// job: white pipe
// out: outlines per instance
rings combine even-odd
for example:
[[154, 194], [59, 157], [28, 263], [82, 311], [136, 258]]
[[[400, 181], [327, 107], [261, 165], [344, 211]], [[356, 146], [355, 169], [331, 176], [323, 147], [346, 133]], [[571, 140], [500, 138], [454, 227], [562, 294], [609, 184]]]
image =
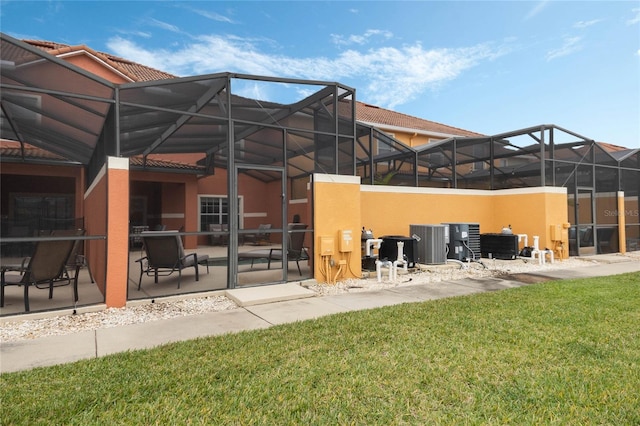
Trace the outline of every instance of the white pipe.
[[398, 241], [397, 244], [397, 257], [396, 261], [403, 261], [404, 254], [403, 253], [404, 242], [400, 241]]
[[533, 249], [531, 253], [531, 259], [534, 260], [537, 255], [539, 265], [541, 265], [545, 263], [545, 257], [543, 253], [539, 250], [539, 236], [533, 236]]
[[398, 240], [397, 245], [397, 257], [396, 261], [393, 262], [394, 271], [394, 276], [393, 280], [395, 281], [397, 279], [397, 275], [398, 265], [403, 265], [403, 270], [404, 272], [408, 272], [408, 263], [404, 258], [403, 248], [404, 246], [404, 242]]
[[368, 257], [372, 256], [371, 255], [371, 251], [374, 245], [375, 245], [375, 249], [380, 249], [381, 243], [384, 241], [381, 239], [367, 239], [365, 243], [365, 255]]
[[468, 268], [467, 265], [460, 261], [456, 259], [446, 259], [446, 263], [447, 262], [455, 263], [460, 265], [460, 269], [466, 269]]
[[518, 243], [520, 243], [520, 241], [524, 239], [524, 247], [528, 246], [528, 235], [526, 234], [517, 234], [518, 236]]
[[376, 260], [376, 269], [378, 282], [382, 282], [382, 270], [381, 272], [382, 267], [388, 267], [389, 269], [389, 281], [393, 280], [393, 276], [395, 275], [393, 270], [394, 266], [392, 262], [388, 261], [384, 261]]

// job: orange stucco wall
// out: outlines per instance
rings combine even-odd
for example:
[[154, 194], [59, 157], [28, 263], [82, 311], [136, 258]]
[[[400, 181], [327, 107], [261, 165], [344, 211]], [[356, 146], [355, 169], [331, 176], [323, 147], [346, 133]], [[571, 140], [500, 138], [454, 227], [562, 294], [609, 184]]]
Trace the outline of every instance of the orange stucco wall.
[[128, 242], [129, 180], [128, 159], [109, 157], [107, 162], [85, 194], [85, 205], [87, 216], [85, 221], [87, 229], [89, 235], [106, 235], [108, 240], [88, 240], [87, 245], [87, 257], [98, 287], [105, 296], [105, 304], [110, 307], [122, 307], [126, 305], [128, 276]]
[[[90, 187], [84, 195], [84, 202], [86, 214], [85, 221], [85, 227], [88, 235], [94, 236], [107, 234], [107, 211], [105, 207], [107, 204], [107, 181], [106, 174], [103, 170], [96, 178]], [[102, 240], [88, 240], [85, 245], [86, 256], [97, 286], [104, 295], [106, 291], [106, 242]]]
[[566, 190], [562, 188], [534, 188], [490, 191], [478, 190], [457, 190], [433, 188], [412, 188], [363, 186], [362, 199], [362, 222], [364, 227], [373, 230], [376, 237], [387, 235], [408, 235], [410, 224], [434, 224], [451, 222], [480, 223], [480, 233], [495, 233], [510, 225], [514, 233], [540, 236], [540, 244], [542, 248], [551, 244], [550, 235], [550, 225], [567, 223]]
[[107, 163], [107, 197], [108, 201], [107, 214], [107, 291], [105, 297], [106, 304], [111, 307], [125, 307], [127, 295], [129, 247], [128, 207], [129, 193], [129, 163], [127, 158], [119, 158], [109, 157]]
[[490, 228], [494, 228], [490, 206], [490, 194], [485, 192], [466, 190], [447, 190], [374, 186], [363, 186], [362, 197], [362, 226], [373, 231], [376, 237], [387, 235], [408, 235], [410, 224], [436, 224], [444, 222], [465, 222], [490, 224]]
[[[360, 238], [361, 226], [360, 181], [359, 177], [328, 175], [314, 175], [313, 181], [314, 211], [315, 249], [313, 254], [314, 276], [320, 282], [329, 282], [338, 274], [341, 260], [346, 262], [338, 279], [359, 276], [361, 271], [361, 255]], [[327, 269], [325, 259], [322, 254], [320, 241], [324, 238], [334, 239], [329, 245], [333, 253], [329, 258], [336, 265]], [[340, 252], [340, 230], [351, 231], [352, 252]]]
[[[568, 258], [568, 234], [563, 224], [567, 224], [567, 196], [565, 188], [545, 187], [490, 191], [480, 190], [457, 190], [434, 188], [414, 188], [360, 185], [357, 178], [328, 175], [314, 175], [314, 219], [316, 252], [315, 257], [315, 277], [320, 281], [326, 281], [326, 274], [321, 271], [323, 259], [320, 252], [320, 238], [324, 236], [334, 237], [334, 261], [347, 257], [338, 251], [338, 230], [350, 228], [353, 232], [355, 254], [349, 263], [350, 269], [356, 274], [360, 274], [360, 231], [363, 227], [373, 230], [374, 236], [397, 235], [409, 236], [410, 224], [435, 224], [451, 222], [480, 223], [480, 233], [497, 233], [510, 224], [515, 234], [527, 234], [529, 246], [533, 244], [533, 236], [538, 236], [540, 248], [558, 249], [557, 257]], [[552, 242], [552, 226], [559, 225], [562, 244]]]
[[105, 79], [114, 83], [127, 83], [132, 81], [126, 78], [115, 70], [108, 68], [104, 62], [99, 62], [95, 57], [91, 57], [86, 54], [74, 54], [76, 55], [63, 57], [66, 61], [86, 70]]

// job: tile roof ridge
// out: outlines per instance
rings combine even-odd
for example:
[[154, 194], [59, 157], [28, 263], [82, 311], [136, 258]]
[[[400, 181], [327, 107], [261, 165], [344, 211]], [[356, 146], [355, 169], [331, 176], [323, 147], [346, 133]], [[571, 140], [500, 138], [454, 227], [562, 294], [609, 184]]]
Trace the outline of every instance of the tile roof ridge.
[[605, 149], [609, 149], [613, 152], [634, 149], [606, 142], [597, 142], [596, 140], [596, 143]]
[[356, 104], [361, 104], [366, 107], [378, 109], [383, 110], [390, 113], [404, 116], [413, 119], [435, 124], [441, 126], [462, 131], [464, 132], [473, 133], [479, 135], [483, 134], [465, 129], [447, 124], [431, 120], [426, 119], [412, 115], [389, 109], [375, 105], [360, 101], [356, 101]]
[[21, 40], [26, 43], [41, 49], [43, 50], [47, 49], [46, 51], [57, 49], [64, 47], [68, 47], [70, 45], [49, 41], [44, 40], [26, 39]]

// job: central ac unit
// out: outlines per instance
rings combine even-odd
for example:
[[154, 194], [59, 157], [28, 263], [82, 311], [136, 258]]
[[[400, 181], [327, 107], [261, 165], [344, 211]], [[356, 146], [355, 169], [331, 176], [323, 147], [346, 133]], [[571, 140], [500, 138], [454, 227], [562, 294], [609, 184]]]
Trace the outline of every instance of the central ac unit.
[[437, 264], [446, 264], [446, 252], [445, 233], [446, 225], [435, 225], [413, 224], [410, 227], [410, 234], [417, 242], [417, 263], [432, 265]]
[[445, 238], [448, 249], [447, 258], [461, 261], [466, 260], [479, 260], [481, 256], [480, 243], [480, 225], [476, 223], [443, 223], [448, 226], [447, 233]]

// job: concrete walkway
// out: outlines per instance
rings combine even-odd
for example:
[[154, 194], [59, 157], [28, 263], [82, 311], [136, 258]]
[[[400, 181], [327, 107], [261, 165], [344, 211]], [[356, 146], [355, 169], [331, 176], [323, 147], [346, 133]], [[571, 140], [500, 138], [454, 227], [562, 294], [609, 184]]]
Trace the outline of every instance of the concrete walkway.
[[608, 259], [606, 255], [597, 257], [599, 264], [587, 267], [515, 275], [511, 277], [470, 279], [432, 284], [416, 284], [376, 291], [370, 291], [318, 297], [314, 292], [293, 283], [269, 286], [229, 290], [226, 294], [241, 307], [236, 309], [75, 333], [67, 335], [43, 337], [31, 340], [3, 343], [0, 348], [0, 372], [10, 372], [98, 357], [125, 351], [150, 348], [167, 343], [249, 330], [267, 328], [274, 325], [316, 318], [337, 313], [367, 309], [505, 289], [553, 279], [581, 278], [612, 275], [640, 271], [640, 262], [613, 255]]

